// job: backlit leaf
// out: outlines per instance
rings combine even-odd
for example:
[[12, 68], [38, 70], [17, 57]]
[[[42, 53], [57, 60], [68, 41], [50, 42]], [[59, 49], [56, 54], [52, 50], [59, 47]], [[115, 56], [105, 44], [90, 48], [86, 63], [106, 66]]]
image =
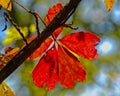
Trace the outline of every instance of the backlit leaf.
[[[96, 48], [95, 48], [98, 43], [99, 41], [100, 43], [100, 38], [96, 35], [92, 33], [88, 32], [78, 32], [70, 34], [58, 40], [57, 37], [60, 33], [62, 30], [57, 31], [59, 32], [53, 32], [53, 36], [54, 36], [53, 40], [49, 38], [45, 40], [48, 40], [44, 42], [43, 43], [37, 50], [39, 51], [32, 53], [34, 54], [32, 59], [37, 56], [41, 55], [43, 53], [41, 52], [46, 52], [45, 53], [39, 61], [37, 65], [34, 69], [32, 73], [32, 77], [35, 84], [37, 86], [41, 88], [45, 86], [47, 90], [53, 89], [56, 85], [58, 81], [59, 82], [63, 85], [64, 88], [73, 88], [74, 86], [74, 81], [81, 82], [85, 81], [86, 77], [86, 72], [84, 66], [79, 62], [77, 57], [76, 56], [78, 55], [91, 60], [96, 58], [98, 54]], [[46, 25], [48, 25], [52, 20], [57, 13], [62, 9], [61, 4], [57, 3], [59, 4], [57, 4], [51, 8], [50, 8], [46, 17]], [[39, 53], [40, 51], [40, 54], [37, 53]], [[33, 40], [32, 38], [31, 40]], [[48, 49], [49, 47], [49, 51]], [[43, 51], [41, 51], [42, 49]]]
[[[52, 46], [40, 60], [34, 70], [32, 75], [34, 83], [39, 87], [42, 88], [45, 83], [46, 85], [46, 89], [49, 90], [55, 87], [57, 83], [58, 82], [59, 82], [66, 88], [73, 88], [74, 86], [74, 81], [81, 82], [85, 81], [86, 77], [86, 74], [84, 66], [82, 65], [74, 55], [73, 52], [85, 58], [90, 59], [94, 59], [96, 58], [98, 54], [97, 53], [97, 49], [96, 51], [95, 47], [99, 41], [100, 43], [100, 38], [96, 35], [92, 33], [88, 32], [76, 32], [78, 33], [73, 33], [66, 36], [59, 40], [61, 43], [58, 42], [58, 40], [56, 46]], [[54, 43], [57, 41], [53, 41]], [[63, 45], [61, 44], [62, 42], [63, 44]]]
[[113, 0], [104, 0], [106, 6], [108, 11], [111, 11], [112, 7], [113, 8], [115, 1]]
[[45, 55], [41, 58], [39, 62], [33, 71], [32, 75], [34, 83], [39, 87], [42, 88], [44, 83], [48, 84], [45, 86], [47, 86], [46, 89], [48, 89], [48, 90], [55, 87], [56, 84], [58, 80], [57, 71], [57, 59], [56, 61], [57, 57], [56, 59], [57, 56], [56, 49], [52, 49], [54, 50], [50, 50], [45, 54], [47, 55]]
[[96, 46], [99, 41], [100, 43], [100, 38], [96, 35], [92, 33], [88, 32], [75, 32], [77, 33], [73, 33], [66, 36], [60, 39], [60, 40], [62, 43], [63, 44], [69, 49], [74, 52], [78, 54], [78, 55], [88, 59], [95, 59], [96, 58], [98, 54], [96, 48], [95, 50], [95, 46]]
[[1, 5], [4, 9], [5, 8], [10, 11], [12, 10], [12, 6], [11, 1], [13, 0], [0, 0], [0, 7]]
[[[59, 3], [53, 6], [53, 7], [49, 9], [47, 14], [46, 17], [46, 25], [50, 24], [50, 23], [59, 12], [63, 7], [61, 3]], [[53, 32], [54, 37], [57, 37], [61, 32], [63, 28], [61, 27], [57, 29]]]
[[59, 82], [66, 88], [73, 88], [74, 86], [74, 81], [83, 82], [85, 80], [86, 76], [84, 66], [70, 53], [66, 50], [64, 49], [60, 46], [59, 46], [57, 51], [55, 47], [55, 46], [53, 47], [42, 57], [33, 71], [33, 74], [32, 75], [34, 83], [39, 87], [42, 88], [45, 83], [46, 85], [46, 89], [48, 90], [52, 89], [56, 86], [57, 82]]
[[[52, 46], [40, 60], [37, 65], [33, 71], [32, 78], [33, 76], [33, 80], [36, 85], [37, 86], [41, 88], [45, 85], [47, 90], [53, 89], [56, 85], [58, 81], [59, 82], [66, 88], [73, 88], [74, 86], [74, 81], [81, 82], [85, 81], [86, 77], [86, 74], [84, 66], [80, 63], [73, 53], [73, 52], [85, 58], [90, 59], [94, 59], [98, 56], [97, 51], [95, 48], [98, 42], [100, 42], [100, 38], [96, 35], [92, 33], [88, 32], [76, 32], [78, 33], [73, 33], [68, 35], [64, 37], [58, 41], [57, 42], [56, 46]], [[54, 43], [57, 41], [53, 41]], [[61, 41], [61, 43], [58, 42]], [[48, 47], [47, 45], [46, 49]]]

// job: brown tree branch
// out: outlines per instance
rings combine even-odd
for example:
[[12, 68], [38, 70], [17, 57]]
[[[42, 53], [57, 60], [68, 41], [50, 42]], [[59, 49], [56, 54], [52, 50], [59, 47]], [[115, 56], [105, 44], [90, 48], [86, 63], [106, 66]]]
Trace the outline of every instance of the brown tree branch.
[[81, 0], [70, 0], [68, 4], [60, 11], [50, 24], [45, 28], [41, 34], [41, 35], [36, 38], [30, 43], [19, 52], [13, 59], [9, 61], [7, 65], [0, 71], [0, 84], [3, 81], [13, 72], [29, 57], [39, 46], [40, 48], [40, 46], [44, 40], [50, 36], [55, 29], [56, 29], [66, 22], [68, 19], [74, 12], [76, 8]]

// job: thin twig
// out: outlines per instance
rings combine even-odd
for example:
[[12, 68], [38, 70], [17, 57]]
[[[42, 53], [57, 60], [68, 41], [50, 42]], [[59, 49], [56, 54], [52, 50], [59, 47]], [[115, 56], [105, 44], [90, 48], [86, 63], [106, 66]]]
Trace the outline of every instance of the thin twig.
[[36, 27], [38, 36], [40, 36], [40, 32], [39, 27], [37, 14], [36, 12], [32, 12], [30, 11], [31, 14], [33, 14], [36, 20]]
[[34, 15], [34, 16], [36, 15], [42, 22], [46, 26], [45, 22], [43, 20], [42, 17], [37, 12], [35, 12], [35, 15], [33, 14], [34, 12], [31, 11], [32, 11], [26, 8], [17, 1], [16, 0], [13, 0], [16, 4], [19, 5], [21, 8], [23, 8], [25, 11], [27, 11], [28, 13], [31, 13], [32, 15]]
[[39, 18], [45, 26], [46, 26], [44, 21], [42, 19], [38, 14], [37, 12], [33, 12], [26, 8], [15, 0], [14, 1], [14, 2], [26, 11], [34, 16], [36, 20], [36, 27], [38, 36], [40, 36], [40, 32], [39, 28], [38, 19]]
[[27, 41], [24, 36], [23, 34], [16, 23], [15, 23], [8, 13], [4, 12], [4, 14], [9, 20], [12, 24], [17, 30], [22, 37], [26, 44], [27, 45], [28, 45]]
[[69, 28], [73, 30], [77, 30], [79, 28], [77, 27], [72, 27], [71, 24], [63, 24], [63, 27]]

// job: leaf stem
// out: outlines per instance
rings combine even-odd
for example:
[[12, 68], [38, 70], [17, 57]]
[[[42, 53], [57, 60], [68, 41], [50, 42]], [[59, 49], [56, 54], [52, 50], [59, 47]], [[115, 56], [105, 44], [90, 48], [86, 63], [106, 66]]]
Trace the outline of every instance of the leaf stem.
[[[13, 0], [14, 2], [26, 11], [31, 14], [35, 16], [36, 15], [42, 22], [45, 26], [46, 26], [46, 25], [42, 18], [37, 12], [33, 12], [22, 5], [17, 1], [15, 0]], [[35, 14], [34, 15], [34, 13], [35, 13]]]

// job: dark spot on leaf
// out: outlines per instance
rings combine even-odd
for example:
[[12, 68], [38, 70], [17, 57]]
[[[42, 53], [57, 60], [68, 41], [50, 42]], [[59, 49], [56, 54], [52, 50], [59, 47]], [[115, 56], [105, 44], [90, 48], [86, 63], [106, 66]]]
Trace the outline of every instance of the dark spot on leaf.
[[48, 57], [47, 54], [44, 58], [46, 62], [50, 62], [51, 59], [49, 55]]
[[79, 32], [79, 34], [77, 38], [79, 40], [84, 40], [85, 39], [85, 35], [84, 32]]

